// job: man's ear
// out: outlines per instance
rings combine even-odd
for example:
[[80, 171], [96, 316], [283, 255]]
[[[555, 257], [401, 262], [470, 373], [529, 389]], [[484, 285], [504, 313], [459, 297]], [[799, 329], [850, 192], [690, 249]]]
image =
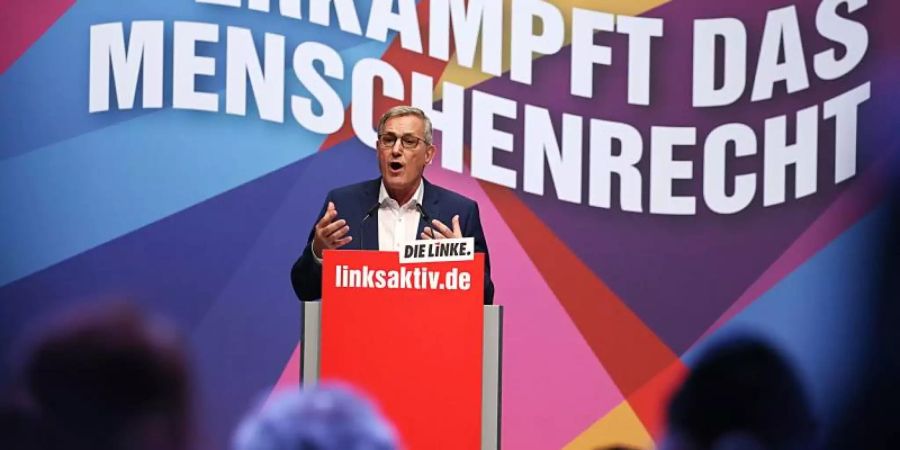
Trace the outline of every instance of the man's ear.
[[431, 165], [434, 158], [436, 156], [437, 148], [432, 144], [433, 145], [429, 145], [426, 149], [426, 165]]

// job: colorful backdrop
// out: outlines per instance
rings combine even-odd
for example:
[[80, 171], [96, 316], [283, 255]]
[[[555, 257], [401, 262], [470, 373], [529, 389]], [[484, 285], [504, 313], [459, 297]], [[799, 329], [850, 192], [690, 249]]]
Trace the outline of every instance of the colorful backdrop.
[[[860, 371], [879, 245], [887, 223], [884, 195], [900, 143], [897, 121], [900, 98], [900, 5], [887, 1], [775, 0], [736, 2], [705, 0], [469, 2], [468, 16], [456, 1], [89, 1], [49, 0], [42, 2], [2, 2], [0, 37], [0, 346], [2, 386], [12, 383], [14, 343], [43, 316], [90, 301], [128, 298], [175, 320], [189, 339], [197, 378], [200, 432], [207, 448], [224, 448], [239, 416], [272, 387], [296, 384], [300, 310], [287, 275], [330, 188], [378, 176], [370, 124], [383, 108], [409, 102], [434, 110], [440, 163], [426, 169], [428, 179], [477, 200], [491, 253], [497, 303], [505, 305], [502, 439], [503, 449], [589, 449], [614, 442], [645, 445], [660, 434], [664, 399], [706, 343], [735, 333], [757, 333], [779, 346], [797, 367], [823, 424], [834, 420]], [[483, 11], [485, 47], [468, 45], [479, 16]], [[455, 33], [439, 27], [442, 8]], [[447, 40], [446, 58], [431, 40]]]

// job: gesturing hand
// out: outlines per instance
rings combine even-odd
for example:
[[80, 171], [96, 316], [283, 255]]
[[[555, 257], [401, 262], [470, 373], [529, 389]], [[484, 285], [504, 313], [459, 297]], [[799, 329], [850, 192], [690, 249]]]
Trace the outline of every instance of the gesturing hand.
[[452, 229], [448, 228], [445, 224], [436, 219], [432, 220], [433, 227], [425, 227], [421, 235], [422, 240], [423, 239], [459, 238], [463, 237], [461, 231], [459, 221], [459, 215], [454, 215], [452, 219]]
[[333, 202], [329, 202], [325, 213], [315, 226], [315, 234], [313, 244], [313, 250], [317, 258], [321, 259], [323, 250], [339, 248], [352, 241], [352, 236], [346, 236], [349, 231], [349, 227], [344, 219], [336, 220], [337, 216], [337, 211]]

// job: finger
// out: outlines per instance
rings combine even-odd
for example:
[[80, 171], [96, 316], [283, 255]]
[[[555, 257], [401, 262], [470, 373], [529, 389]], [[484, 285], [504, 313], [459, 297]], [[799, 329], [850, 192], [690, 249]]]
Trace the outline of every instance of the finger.
[[459, 238], [463, 236], [462, 235], [460, 225], [459, 216], [458, 214], [453, 216], [452, 221], [453, 233], [453, 237]]
[[432, 222], [434, 226], [434, 230], [438, 231], [439, 237], [445, 237], [447, 238], [452, 237], [452, 231], [448, 227], [435, 218]]
[[326, 226], [334, 220], [337, 215], [337, 211], [334, 206], [333, 202], [329, 202], [328, 206], [325, 213], [322, 217], [317, 223], [317, 228], [321, 228]]
[[323, 237], [330, 237], [334, 233], [346, 225], [346, 220], [340, 219], [329, 224], [321, 229]]
[[433, 239], [433, 230], [429, 227], [424, 227], [422, 232], [421, 235], [422, 239], [430, 240]]
[[347, 244], [352, 241], [352, 236], [347, 236], [343, 238], [336, 241], [333, 248], [339, 248]]
[[335, 242], [339, 240], [345, 236], [349, 231], [349, 226], [345, 226], [332, 233], [328, 238], [334, 242]]

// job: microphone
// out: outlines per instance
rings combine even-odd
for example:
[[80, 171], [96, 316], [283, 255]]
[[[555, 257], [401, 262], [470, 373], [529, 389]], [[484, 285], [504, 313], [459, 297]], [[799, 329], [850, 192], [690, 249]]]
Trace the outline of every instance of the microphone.
[[[431, 223], [432, 219], [427, 213], [421, 203], [417, 202], [416, 204], [416, 208], [420, 214], [420, 219], [425, 221], [426, 226], [432, 227]], [[432, 237], [434, 237], [434, 233], [432, 228]], [[415, 238], [418, 239], [418, 236]]]
[[380, 203], [376, 203], [368, 209], [363, 219], [359, 222], [360, 236], [360, 249], [365, 251], [364, 238], [365, 234], [363, 228], [364, 223], [371, 217], [375, 214], [381, 205]]

